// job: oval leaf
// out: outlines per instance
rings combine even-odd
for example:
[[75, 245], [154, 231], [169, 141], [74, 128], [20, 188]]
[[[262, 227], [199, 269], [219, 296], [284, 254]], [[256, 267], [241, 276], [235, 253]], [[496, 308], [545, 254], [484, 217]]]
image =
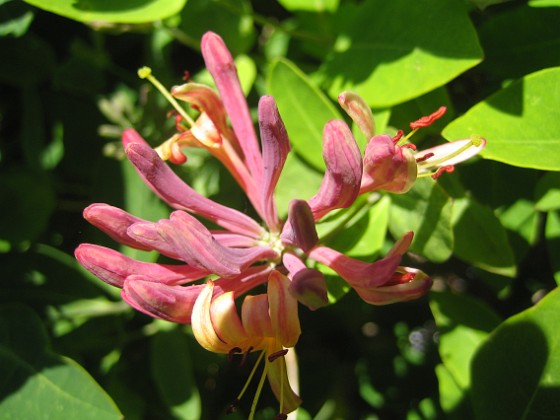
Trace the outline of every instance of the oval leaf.
[[471, 368], [471, 394], [475, 412], [475, 419], [535, 419], [556, 418], [560, 410], [560, 360], [557, 353], [559, 344], [558, 325], [560, 321], [560, 289], [555, 289], [541, 300], [538, 304], [508, 319], [495, 330], [481, 347], [474, 358]]
[[[335, 52], [327, 61], [323, 70], [327, 79], [332, 82], [329, 92], [334, 99], [342, 90], [354, 90], [361, 94], [372, 107], [388, 107], [414, 98], [445, 84], [481, 61], [482, 55], [475, 31], [461, 2], [442, 0], [426, 2], [411, 2], [407, 0], [375, 0], [364, 2], [349, 21], [336, 43]], [[404, 22], [421, 22], [423, 24], [409, 25]], [[431, 27], [437, 30], [426, 30]]]
[[2, 380], [2, 387], [0, 391], [0, 410], [3, 418], [28, 419], [46, 418], [45, 413], [50, 418], [75, 418], [96, 420], [103, 419], [121, 419], [122, 415], [114, 403], [89, 375], [86, 371], [73, 361], [50, 352], [47, 348], [47, 337], [40, 320], [32, 311], [21, 306], [9, 305], [0, 308], [0, 376]]
[[481, 135], [487, 139], [487, 145], [480, 155], [484, 157], [516, 166], [548, 170], [560, 170], [560, 95], [550, 94], [556, 92], [560, 78], [560, 66], [531, 74], [513, 83], [472, 108], [463, 116], [455, 120], [444, 129], [443, 136], [449, 140], [468, 137], [474, 134]]
[[105, 22], [116, 23], [129, 23], [134, 24], [151, 22], [164, 19], [179, 13], [186, 3], [186, 0], [121, 0], [117, 1], [97, 0], [80, 0], [76, 1], [60, 0], [23, 0], [28, 3], [39, 8], [77, 21], [93, 23]]

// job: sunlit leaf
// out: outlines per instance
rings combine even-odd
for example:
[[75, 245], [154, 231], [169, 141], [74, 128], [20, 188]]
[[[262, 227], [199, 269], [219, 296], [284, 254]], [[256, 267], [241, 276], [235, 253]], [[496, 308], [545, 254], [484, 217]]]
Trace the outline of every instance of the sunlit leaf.
[[123, 23], [143, 23], [161, 20], [176, 14], [184, 7], [186, 0], [122, 0], [115, 2], [108, 0], [80, 0], [70, 2], [66, 0], [23, 0], [28, 3], [42, 9], [68, 18], [82, 22], [95, 23], [100, 22]]
[[448, 292], [444, 293], [432, 292], [430, 296], [430, 305], [439, 333], [439, 353], [446, 368], [460, 389], [464, 391], [469, 389], [471, 380], [470, 363], [477, 349], [491, 331], [500, 324], [501, 319], [492, 309], [479, 300], [465, 295], [456, 295]]
[[517, 81], [471, 108], [465, 115], [455, 120], [444, 129], [443, 134], [448, 140], [469, 137], [475, 134], [487, 138], [487, 147], [480, 153], [483, 157], [522, 167], [549, 170], [560, 170], [560, 95], [556, 94], [560, 77], [560, 67], [538, 71]]
[[362, 3], [337, 40], [334, 54], [327, 59], [323, 72], [330, 83], [329, 93], [334, 99], [342, 90], [357, 90], [372, 107], [386, 107], [397, 104], [421, 95], [443, 85], [479, 62], [482, 56], [475, 31], [461, 2], [442, 0], [432, 1], [428, 3], [402, 0], [385, 1], [377, 0]]

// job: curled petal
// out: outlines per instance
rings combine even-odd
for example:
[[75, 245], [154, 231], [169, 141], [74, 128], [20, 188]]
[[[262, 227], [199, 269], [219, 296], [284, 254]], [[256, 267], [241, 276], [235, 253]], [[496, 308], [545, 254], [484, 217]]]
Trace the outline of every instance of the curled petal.
[[81, 244], [75, 251], [76, 258], [83, 267], [102, 280], [111, 285], [117, 287], [122, 288], [126, 279], [131, 276], [140, 275], [144, 276], [145, 281], [170, 285], [175, 285], [184, 284], [204, 277], [210, 274], [205, 270], [201, 270], [191, 266], [185, 265], [169, 265], [143, 262], [132, 259], [112, 249], [92, 244]]
[[253, 219], [242, 213], [217, 203], [199, 194], [191, 188], [182, 180], [162, 161], [154, 150], [142, 143], [129, 143], [126, 148], [127, 156], [147, 185], [164, 200], [174, 208], [187, 210], [198, 214], [231, 231], [257, 237], [262, 234], [262, 228]]
[[355, 289], [362, 299], [368, 303], [376, 305], [384, 305], [399, 302], [407, 301], [419, 298], [428, 292], [432, 284], [432, 280], [426, 274], [419, 270], [406, 267], [399, 267], [392, 280], [389, 284], [373, 288], [357, 288]]
[[280, 227], [280, 222], [278, 217], [273, 194], [290, 149], [289, 139], [284, 125], [272, 96], [262, 96], [259, 102], [259, 123], [262, 147], [262, 154], [264, 171], [262, 201], [263, 217], [272, 232], [277, 231]]
[[323, 155], [326, 166], [326, 171], [319, 192], [308, 201], [316, 221], [332, 210], [350, 206], [356, 198], [359, 192], [362, 173], [362, 159], [360, 150], [348, 126], [343, 121], [333, 120], [326, 124], [323, 136]]
[[208, 115], [213, 124], [219, 132], [223, 133], [227, 136], [230, 131], [226, 121], [227, 116], [222, 101], [215, 91], [206, 85], [195, 83], [187, 83], [182, 85], [173, 87], [171, 90], [171, 94], [175, 97], [194, 105], [194, 107]]
[[234, 248], [229, 248], [222, 245], [214, 239], [208, 229], [192, 216], [185, 212], [177, 211], [171, 214], [170, 220], [162, 220], [158, 222], [160, 234], [175, 250], [182, 260], [193, 266], [207, 270], [220, 276], [228, 277], [239, 274], [242, 270], [258, 260], [277, 257], [277, 253], [268, 247]]
[[223, 40], [216, 33], [208, 32], [203, 35], [201, 42], [201, 50], [207, 68], [214, 79], [224, 105], [245, 158], [247, 166], [255, 179], [262, 180], [262, 159], [257, 138], [249, 111], [239, 80], [233, 59]]
[[222, 142], [222, 138], [220, 133], [217, 129], [213, 122], [206, 113], [201, 113], [197, 119], [195, 123], [190, 130], [191, 134], [204, 146], [207, 148], [213, 148], [220, 147]]
[[117, 242], [137, 249], [146, 250], [154, 249], [137, 241], [127, 234], [127, 230], [130, 225], [140, 222], [144, 222], [144, 220], [134, 216], [118, 208], [105, 204], [99, 203], [95, 203], [84, 209], [83, 216], [87, 221], [101, 230]]
[[341, 106], [357, 125], [368, 140], [375, 135], [375, 121], [371, 110], [369, 106], [361, 96], [355, 92], [345, 91], [338, 96], [338, 101]]
[[243, 302], [241, 312], [241, 317], [244, 329], [250, 337], [274, 337], [274, 333], [269, 312], [268, 296], [261, 293], [261, 295], [252, 296], [250, 295], [246, 296]]
[[228, 292], [214, 298], [210, 308], [211, 321], [214, 329], [221, 341], [230, 345], [230, 349], [234, 347], [239, 347], [244, 352], [247, 348], [241, 344], [247, 341], [248, 337], [239, 318], [236, 307], [233, 292]]
[[163, 284], [150, 281], [144, 281], [140, 278], [130, 278], [125, 281], [121, 294], [124, 300], [130, 305], [136, 309], [150, 316], [178, 323], [190, 323], [193, 307], [196, 300], [204, 286], [200, 285], [186, 286], [170, 286]]
[[191, 318], [192, 328], [193, 334], [195, 338], [202, 347], [213, 352], [224, 353], [228, 353], [234, 346], [226, 344], [218, 335], [215, 330], [211, 317], [210, 307], [211, 309], [214, 285], [210, 279], [203, 287], [194, 305]]
[[381, 135], [371, 138], [366, 147], [364, 158], [363, 175], [361, 183], [360, 193], [370, 192], [376, 190], [384, 190], [396, 193], [403, 193], [409, 190], [415, 182], [417, 175], [417, 165], [415, 157], [409, 149], [396, 146], [391, 138], [386, 135]]
[[298, 304], [296, 299], [289, 293], [288, 289], [290, 285], [288, 278], [275, 269], [270, 274], [268, 282], [268, 291], [269, 313], [275, 338], [285, 347], [294, 347], [298, 341], [301, 331], [298, 315]]
[[303, 200], [292, 200], [289, 205], [288, 216], [281, 235], [281, 239], [283, 243], [297, 246], [305, 252], [307, 252], [318, 243], [318, 236], [316, 231], [314, 218], [309, 205]]

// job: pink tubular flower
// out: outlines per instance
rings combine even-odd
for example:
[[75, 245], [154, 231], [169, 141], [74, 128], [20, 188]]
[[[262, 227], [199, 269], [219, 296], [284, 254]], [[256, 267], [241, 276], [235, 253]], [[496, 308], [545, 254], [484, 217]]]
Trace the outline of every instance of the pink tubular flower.
[[[348, 125], [341, 121], [328, 121], [323, 132], [326, 171], [319, 192], [308, 201], [294, 199], [290, 204], [287, 220], [280, 220], [273, 194], [290, 149], [288, 136], [273, 97], [263, 96], [258, 103], [259, 143], [237, 75], [233, 60], [222, 39], [214, 33], [206, 33], [202, 40], [202, 53], [207, 67], [216, 82], [219, 94], [206, 86], [190, 83], [166, 91], [145, 67], [138, 73], [158, 87], [176, 108], [178, 133], [154, 150], [132, 129], [123, 131], [122, 140], [127, 157], [146, 184], [174, 210], [168, 218], [153, 223], [106, 204], [93, 204], [84, 210], [84, 218], [121, 244], [141, 250], [153, 250], [179, 262], [175, 264], [146, 263], [134, 260], [112, 249], [84, 243], [75, 250], [76, 259], [88, 270], [105, 282], [121, 289], [122, 298], [136, 309], [153, 317], [179, 323], [190, 323], [198, 343], [211, 351], [230, 354], [260, 351], [266, 356], [264, 373], [280, 403], [280, 414], [284, 415], [296, 409], [301, 402], [288, 383], [284, 354], [299, 341], [300, 329], [297, 311], [298, 301], [313, 311], [328, 303], [327, 285], [320, 268], [325, 265], [335, 271], [368, 303], [380, 305], [417, 298], [429, 289], [432, 281], [421, 271], [401, 266], [401, 259], [412, 242], [412, 233], [407, 233], [381, 261], [368, 263], [347, 257], [321, 243], [314, 224], [333, 210], [350, 207], [361, 193], [378, 189], [401, 192], [409, 188], [418, 173], [439, 165], [454, 165], [466, 153], [472, 154], [472, 144], [454, 143], [416, 154], [387, 136], [373, 136], [363, 159]], [[187, 159], [180, 147], [203, 147], [222, 162], [242, 188], [262, 222], [201, 195], [180, 179], [164, 160], [182, 164]], [[371, 112], [358, 97], [346, 94], [343, 105], [364, 130], [373, 135], [374, 127]], [[262, 284], [267, 284], [267, 293], [245, 297], [239, 318], [234, 300]], [[174, 98], [189, 102], [200, 114], [194, 120], [178, 105]], [[204, 218], [216, 228], [207, 228], [198, 218]]]
[[430, 126], [434, 122], [445, 114], [447, 108], [443, 106], [431, 114], [410, 123], [411, 131], [406, 137], [401, 129], [393, 139], [387, 135], [374, 135], [375, 127], [371, 111], [363, 99], [357, 94], [353, 92], [344, 92], [338, 96], [339, 103], [360, 129], [368, 140], [364, 156], [362, 181], [360, 188], [360, 194], [378, 190], [382, 190], [397, 193], [405, 193], [410, 189], [418, 177], [431, 176], [435, 179], [445, 172], [452, 172], [455, 165], [476, 155], [485, 147], [486, 140], [479, 137], [455, 141], [422, 151], [417, 152], [414, 144], [408, 143], [408, 139], [419, 129]]

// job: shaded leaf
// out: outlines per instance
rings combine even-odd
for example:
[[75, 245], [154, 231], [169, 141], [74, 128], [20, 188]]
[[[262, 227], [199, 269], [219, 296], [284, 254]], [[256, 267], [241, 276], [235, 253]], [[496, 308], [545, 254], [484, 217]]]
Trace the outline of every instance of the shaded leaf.
[[[443, 85], [479, 62], [482, 56], [475, 31], [461, 2], [439, 0], [428, 3], [402, 0], [385, 1], [376, 0], [364, 2], [344, 29], [336, 42], [335, 51], [326, 61], [323, 72], [330, 83], [329, 93], [334, 99], [342, 90], [357, 90], [372, 107], [388, 107], [414, 98]], [[403, 25], [403, 22], [414, 22], [421, 18], [422, 25]], [[437, 28], [437, 30], [426, 30], [426, 28]]]
[[71, 360], [52, 353], [48, 350], [47, 337], [40, 320], [34, 313], [24, 307], [16, 306], [5, 306], [0, 309], [0, 376], [1, 380], [0, 395], [0, 410], [4, 418], [31, 418], [35, 419], [48, 418], [111, 419], [119, 419], [123, 417], [113, 402], [89, 375], [81, 367]]
[[151, 370], [159, 391], [164, 401], [174, 415], [185, 420], [195, 420], [200, 418], [201, 410], [201, 402], [194, 376], [190, 353], [190, 346], [184, 331], [176, 328], [166, 331], [160, 331], [151, 339]]
[[[351, 214], [347, 222], [342, 224], [341, 218], [346, 217], [343, 213], [329, 222], [329, 216], [326, 222], [321, 222], [317, 227], [318, 232], [322, 242], [342, 253], [354, 257], [371, 257], [377, 254], [381, 250], [385, 240], [388, 227], [390, 200], [386, 195], [373, 205], [367, 203], [368, 197], [360, 197], [354, 205], [346, 211]], [[330, 234], [331, 240], [328, 239]]]
[[558, 324], [560, 320], [560, 289], [555, 289], [534, 306], [510, 318], [495, 329], [479, 349], [473, 360], [471, 370], [472, 384], [471, 393], [476, 419], [512, 418], [535, 419], [554, 418], [560, 411], [560, 360], [557, 356], [560, 343], [558, 332]]
[[249, 1], [245, 0], [220, 0], [216, 1], [198, 0], [189, 0], [181, 13], [181, 28], [187, 36], [191, 38], [190, 44], [195, 48], [199, 48], [199, 41], [203, 34], [210, 30], [219, 34], [227, 44], [230, 50], [234, 56], [249, 51], [256, 38], [252, 15], [251, 5]]
[[560, 255], [560, 211], [552, 211], [548, 213], [547, 217], [545, 230], [546, 244], [549, 256], [549, 259], [556, 283], [560, 286], [560, 260], [557, 255]]
[[464, 115], [448, 125], [442, 133], [447, 140], [470, 137], [475, 134], [487, 138], [487, 147], [480, 153], [483, 157], [522, 167], [549, 170], [560, 170], [560, 96], [558, 92], [560, 76], [560, 68], [551, 68], [534, 73], [515, 82], [474, 106]]
[[[517, 78], [543, 68], [560, 66], [560, 33], [557, 28], [560, 24], [560, 9], [552, 9], [534, 8], [522, 5], [488, 17], [479, 28], [480, 41], [485, 53], [485, 59], [481, 66], [482, 70], [500, 78]], [[510, 30], [515, 27], [515, 31]]]
[[0, 177], [0, 200], [3, 204], [0, 208], [0, 239], [15, 243], [35, 240], [46, 228], [50, 217], [55, 207], [55, 195], [49, 179], [43, 175], [21, 169], [10, 171], [4, 171]]
[[454, 252], [460, 258], [476, 266], [495, 273], [513, 277], [516, 272], [514, 257], [505, 231], [499, 220], [492, 210], [480, 204], [472, 198], [464, 198], [455, 200], [453, 219], [453, 227], [455, 235], [455, 245]]
[[392, 205], [390, 212], [390, 221], [389, 228], [393, 236], [398, 238], [410, 231], [414, 231], [415, 235], [410, 251], [416, 252], [435, 262], [442, 262], [450, 257], [453, 247], [453, 235], [451, 223], [452, 203], [449, 197], [440, 186], [430, 178], [422, 178], [417, 181], [409, 192], [405, 194], [391, 196]]
[[29, 7], [18, 1], [8, 0], [2, 0], [0, 3], [0, 28], [0, 36], [5, 36], [10, 35], [16, 37], [22, 36], [26, 33], [32, 22], [34, 17], [34, 13]]
[[544, 175], [538, 182], [535, 189], [535, 196], [536, 202], [535, 206], [538, 210], [543, 211], [557, 210], [560, 209], [560, 173], [556, 172], [551, 172]]

